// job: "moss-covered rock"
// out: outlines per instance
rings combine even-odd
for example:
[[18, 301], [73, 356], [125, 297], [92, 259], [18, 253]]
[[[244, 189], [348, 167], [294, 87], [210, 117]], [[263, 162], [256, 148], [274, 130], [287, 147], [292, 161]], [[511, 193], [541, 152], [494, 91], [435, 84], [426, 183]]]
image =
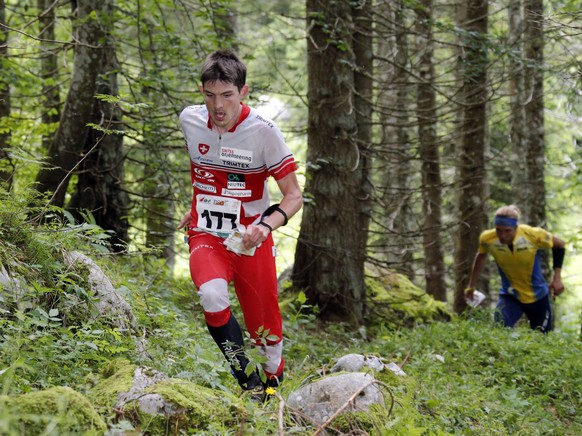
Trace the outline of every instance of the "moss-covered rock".
[[453, 315], [447, 307], [446, 303], [436, 300], [422, 289], [413, 284], [406, 276], [383, 269], [371, 268], [367, 271], [369, 275], [366, 281], [369, 312], [366, 321], [368, 327], [383, 326], [394, 328], [408, 327], [433, 321], [450, 320]]
[[[390, 329], [396, 329], [412, 327], [416, 325], [436, 321], [450, 321], [454, 315], [447, 306], [446, 302], [438, 301], [414, 284], [404, 275], [369, 264], [366, 269], [366, 290], [368, 313], [365, 319], [365, 324], [372, 333], [377, 327], [386, 327]], [[288, 311], [292, 312], [297, 310], [296, 308], [305, 303], [305, 296], [292, 287], [292, 283], [287, 278], [287, 272], [280, 280], [280, 305], [282, 312]]]
[[172, 379], [154, 370], [138, 367], [124, 360], [118, 360], [109, 363], [102, 371], [103, 379], [94, 386], [89, 397], [102, 414], [110, 416], [113, 421], [125, 420], [131, 422], [134, 427], [144, 434], [189, 434], [194, 431], [204, 430], [211, 426], [216, 430], [217, 422], [224, 426], [223, 430], [239, 427], [247, 420], [247, 413], [242, 401], [234, 395], [200, 386], [186, 380]]
[[55, 387], [46, 390], [14, 396], [0, 396], [0, 409], [8, 415], [3, 417], [3, 424], [0, 428], [0, 434], [53, 435], [73, 434], [86, 435], [103, 435], [107, 428], [104, 421], [96, 412], [89, 401], [81, 394], [67, 387]]
[[101, 372], [102, 378], [91, 390], [89, 397], [94, 406], [103, 417], [111, 414], [118, 400], [119, 395], [130, 390], [133, 382], [133, 377], [136, 367], [128, 361], [123, 359], [118, 359], [110, 362], [102, 368]]
[[[247, 418], [247, 412], [241, 400], [234, 395], [200, 386], [188, 381], [176, 379], [167, 379], [156, 384], [149, 389], [149, 395], [159, 395], [166, 405], [171, 404], [173, 410], [168, 410], [167, 406], [162, 406], [158, 411], [164, 413], [152, 413], [139, 406], [139, 401], [133, 401], [125, 405], [123, 409], [130, 411], [130, 416], [137, 416], [140, 422], [140, 430], [153, 434], [163, 434], [167, 429], [171, 429], [191, 432], [202, 431], [213, 425], [216, 432], [217, 421], [221, 424], [224, 432], [243, 426]], [[143, 425], [147, 423], [147, 427]]]

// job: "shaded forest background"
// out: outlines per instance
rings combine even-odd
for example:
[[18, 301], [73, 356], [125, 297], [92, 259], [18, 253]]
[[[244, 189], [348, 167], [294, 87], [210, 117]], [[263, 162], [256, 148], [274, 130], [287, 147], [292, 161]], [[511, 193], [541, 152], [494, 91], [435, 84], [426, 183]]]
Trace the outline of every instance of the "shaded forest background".
[[[0, 176], [9, 195], [20, 196], [32, 191], [41, 198], [30, 205], [29, 219], [44, 222], [60, 217], [73, 226], [95, 223], [110, 234], [101, 249], [105, 253], [157, 255], [178, 274], [184, 273], [187, 251], [175, 226], [191, 202], [189, 167], [176, 117], [186, 105], [202, 102], [197, 90], [199, 69], [206, 54], [218, 48], [234, 46], [248, 63], [250, 92], [248, 102], [276, 121], [299, 160], [305, 200], [303, 214], [277, 233], [280, 272], [288, 270], [294, 286], [302, 288], [322, 319], [348, 319], [357, 326], [366, 312], [365, 287], [366, 265], [380, 265], [402, 273], [439, 300], [450, 302], [458, 313], [465, 309], [463, 293], [480, 231], [487, 227], [496, 207], [513, 202], [522, 209], [524, 222], [545, 227], [569, 243], [564, 277], [568, 292], [563, 299], [567, 317], [580, 314], [576, 255], [580, 236], [581, 137], [582, 25], [580, 1], [472, 1], [455, 3], [434, 1], [236, 1], [51, 1], [0, 1], [0, 6]], [[495, 299], [495, 270], [479, 286]]]

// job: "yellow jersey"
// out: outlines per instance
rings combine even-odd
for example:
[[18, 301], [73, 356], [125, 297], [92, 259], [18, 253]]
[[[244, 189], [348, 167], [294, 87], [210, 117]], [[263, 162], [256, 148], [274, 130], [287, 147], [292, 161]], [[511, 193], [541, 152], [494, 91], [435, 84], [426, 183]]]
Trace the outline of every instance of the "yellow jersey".
[[553, 242], [552, 234], [543, 229], [521, 224], [517, 227], [511, 250], [507, 244], [502, 244], [497, 237], [495, 229], [486, 230], [480, 235], [478, 253], [490, 253], [496, 262], [502, 281], [500, 293], [516, 296], [521, 303], [528, 304], [539, 300], [548, 294], [548, 286], [542, 270], [541, 250], [552, 248]]

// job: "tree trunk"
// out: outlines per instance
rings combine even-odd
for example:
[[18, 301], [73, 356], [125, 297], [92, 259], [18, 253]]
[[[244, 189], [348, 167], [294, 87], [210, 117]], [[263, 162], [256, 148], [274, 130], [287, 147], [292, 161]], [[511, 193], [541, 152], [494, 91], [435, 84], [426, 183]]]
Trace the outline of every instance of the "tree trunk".
[[521, 0], [509, 2], [508, 10], [509, 36], [508, 44], [512, 54], [509, 63], [510, 128], [511, 152], [510, 156], [511, 168], [511, 181], [512, 203], [522, 207], [526, 204], [526, 194], [528, 190], [526, 182], [526, 169], [523, 164], [525, 159], [526, 139], [526, 128], [524, 106], [524, 72], [522, 54], [523, 33], [522, 4]]
[[[41, 52], [41, 59], [40, 57], [41, 69], [40, 76], [42, 79], [42, 112], [41, 119], [43, 124], [56, 126], [60, 118], [60, 89], [58, 75], [58, 69], [57, 46], [55, 43], [55, 11], [56, 3], [52, 0], [37, 0], [37, 5], [39, 13], [39, 22], [40, 26], [39, 33]], [[43, 135], [42, 141], [44, 150], [49, 150], [52, 142], [52, 135]]]
[[[366, 254], [368, 211], [368, 189], [364, 182], [367, 178], [366, 148], [370, 144], [358, 137], [357, 112], [361, 107], [355, 96], [355, 72], [359, 68], [358, 74], [369, 74], [365, 65], [357, 65], [351, 36], [356, 32], [349, 0], [330, 2], [319, 0], [307, 0], [306, 7], [308, 24], [308, 100], [309, 106], [306, 196], [309, 200], [304, 208], [293, 273], [293, 282], [296, 287], [305, 289], [310, 303], [319, 306], [321, 318], [343, 320], [358, 326], [363, 320], [365, 305], [365, 286], [364, 265]], [[365, 45], [357, 48], [358, 52], [369, 50]], [[333, 28], [327, 27], [327, 23], [337, 23]], [[357, 90], [366, 98], [365, 90]]]
[[435, 92], [434, 44], [432, 30], [433, 0], [423, 0], [415, 10], [418, 19], [416, 27], [421, 51], [418, 69], [421, 81], [417, 85], [417, 110], [420, 157], [421, 161], [423, 226], [422, 230], [425, 261], [426, 291], [439, 301], [447, 301], [446, 288], [444, 278], [445, 268], [441, 237], [441, 186], [440, 161], [439, 146], [436, 129], [437, 129], [436, 96]]
[[[8, 119], [10, 115], [10, 84], [5, 78], [10, 77], [4, 73], [5, 65], [9, 65], [6, 61], [8, 57], [8, 30], [5, 26], [0, 26], [0, 183], [5, 183], [7, 188], [11, 188], [13, 175], [13, 165], [8, 151], [10, 134], [6, 131], [3, 125]], [[6, 24], [6, 15], [5, 0], [0, 0], [0, 24]]]
[[87, 139], [89, 129], [86, 124], [90, 122], [92, 116], [97, 75], [101, 69], [103, 48], [100, 44], [105, 35], [103, 31], [104, 24], [100, 18], [109, 0], [86, 0], [78, 3], [74, 27], [75, 41], [73, 71], [70, 85], [58, 129], [49, 148], [46, 167], [40, 170], [37, 176], [37, 190], [41, 193], [53, 192], [50, 203], [60, 207], [64, 206], [66, 190], [73, 171], [83, 158], [82, 151]]
[[377, 150], [378, 166], [377, 188], [381, 195], [380, 200], [382, 208], [380, 221], [382, 225], [377, 244], [382, 256], [395, 271], [405, 275], [412, 281], [415, 275], [413, 264], [414, 245], [411, 240], [413, 218], [412, 209], [410, 204], [412, 195], [411, 182], [412, 167], [411, 146], [408, 133], [410, 100], [408, 83], [410, 74], [407, 69], [408, 55], [408, 44], [404, 20], [404, 6], [402, 1], [382, 1], [377, 4], [378, 18], [376, 25], [379, 64], [377, 69], [378, 91], [376, 105], [380, 122], [381, 134], [381, 147]]
[[[83, 152], [85, 157], [78, 169], [78, 180], [76, 191], [67, 207], [74, 212], [89, 211], [93, 214], [96, 224], [107, 230], [112, 230], [111, 247], [116, 252], [124, 251], [129, 240], [127, 215], [129, 208], [129, 199], [124, 187], [124, 162], [123, 135], [116, 132], [122, 130], [121, 109], [117, 104], [103, 100], [94, 99], [92, 123], [98, 126], [88, 133]], [[105, 44], [97, 87], [97, 94], [116, 97], [119, 93], [116, 71], [120, 68], [117, 63], [115, 46], [110, 38]], [[112, 10], [107, 11], [105, 7], [112, 7], [111, 3], [106, 3], [102, 12], [112, 13]]]
[[[166, 172], [158, 171], [150, 177], [145, 177], [144, 185], [144, 189], [146, 196], [146, 205], [145, 215], [147, 231], [146, 232], [146, 246], [154, 250], [154, 254], [159, 258], [165, 259], [166, 264], [171, 270], [175, 263], [175, 241], [176, 223], [174, 219], [175, 204], [172, 198], [172, 184], [171, 175]], [[150, 137], [146, 139], [148, 146], [157, 145], [161, 148], [162, 142], [161, 138]]]
[[454, 308], [457, 313], [465, 309], [464, 289], [468, 280], [474, 256], [477, 251], [479, 234], [482, 230], [483, 217], [485, 213], [484, 200], [485, 159], [487, 118], [487, 48], [486, 39], [488, 16], [488, 0], [468, 0], [467, 5], [467, 14], [464, 29], [464, 78], [462, 94], [464, 108], [463, 121], [461, 126], [462, 143], [459, 151], [458, 200], [458, 215], [459, 229], [457, 236], [455, 254], [455, 289]]
[[368, 230], [369, 222], [372, 211], [372, 201], [373, 185], [370, 179], [372, 160], [372, 141], [373, 73], [373, 60], [374, 56], [372, 35], [373, 31], [372, 2], [368, 1], [357, 5], [352, 5], [352, 10], [355, 28], [353, 36], [353, 47], [356, 65], [354, 72], [354, 97], [357, 129], [356, 136], [360, 159], [358, 168], [354, 171], [356, 180], [359, 176], [360, 187], [358, 191], [359, 197], [356, 203], [359, 207], [356, 217], [361, 231], [355, 239], [357, 252], [366, 255], [368, 243]]
[[526, 218], [529, 224], [536, 226], [546, 226], [546, 194], [544, 178], [545, 173], [544, 104], [543, 86], [544, 70], [543, 64], [544, 60], [543, 51], [544, 44], [543, 27], [543, 0], [524, 0], [525, 35], [524, 36], [525, 46], [524, 50], [525, 62], [527, 66], [525, 75], [526, 81], [525, 124], [528, 130], [526, 152], [526, 173], [528, 190], [525, 211]]

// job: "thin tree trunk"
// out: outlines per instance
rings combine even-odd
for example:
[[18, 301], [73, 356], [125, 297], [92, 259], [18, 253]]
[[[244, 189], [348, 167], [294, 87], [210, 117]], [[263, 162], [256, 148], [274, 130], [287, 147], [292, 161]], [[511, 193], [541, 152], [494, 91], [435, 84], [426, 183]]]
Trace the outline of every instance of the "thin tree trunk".
[[[9, 64], [6, 61], [8, 57], [8, 30], [5, 26], [0, 26], [0, 124], [0, 128], [5, 123], [10, 115], [10, 83], [5, 79], [9, 75], [4, 73], [4, 66]], [[10, 188], [12, 184], [13, 172], [14, 167], [11, 159], [9, 155], [9, 144], [10, 134], [2, 128], [0, 131], [0, 183], [5, 183], [7, 188]], [[0, 24], [6, 24], [6, 15], [5, 0], [0, 0]]]
[[419, 136], [420, 157], [422, 164], [421, 170], [422, 182], [422, 196], [423, 226], [422, 231], [425, 262], [426, 291], [438, 300], [447, 301], [446, 288], [444, 277], [444, 258], [440, 234], [442, 221], [441, 214], [442, 201], [441, 194], [440, 154], [437, 133], [436, 95], [435, 91], [434, 43], [432, 31], [433, 0], [423, 0], [415, 10], [418, 19], [416, 29], [419, 36], [419, 46], [421, 51], [418, 69], [421, 80], [417, 86], [417, 112]]
[[465, 309], [464, 288], [468, 280], [474, 256], [477, 251], [479, 234], [482, 230], [483, 218], [485, 214], [484, 199], [485, 181], [485, 159], [487, 120], [487, 50], [486, 39], [488, 16], [488, 0], [468, 0], [467, 5], [467, 14], [464, 29], [464, 39], [465, 65], [462, 95], [464, 106], [463, 122], [461, 126], [462, 143], [459, 152], [459, 169], [458, 184], [459, 188], [458, 209], [459, 229], [457, 233], [455, 256], [455, 286], [454, 311], [460, 312]]
[[[175, 204], [172, 200], [172, 186], [171, 175], [163, 172], [159, 172], [145, 179], [144, 188], [147, 197], [145, 215], [147, 229], [146, 232], [146, 246], [154, 250], [154, 255], [165, 260], [166, 265], [171, 269], [175, 263], [175, 239], [176, 225], [174, 216]], [[161, 141], [157, 141], [150, 137], [148, 141], [150, 145], [158, 144], [161, 145]]]
[[[358, 138], [357, 111], [359, 104], [355, 99], [354, 69], [358, 68], [351, 40], [355, 30], [352, 18], [351, 2], [347, 0], [331, 3], [323, 0], [307, 0], [308, 50], [308, 101], [309, 105], [308, 124], [308, 168], [305, 192], [309, 200], [304, 209], [293, 271], [293, 282], [296, 287], [305, 289], [310, 303], [320, 307], [319, 316], [324, 319], [339, 319], [357, 325], [363, 321], [365, 302], [364, 262], [366, 257], [367, 223], [367, 189], [362, 183], [366, 180], [365, 143]], [[338, 23], [332, 28], [326, 27], [330, 22]]]
[[511, 152], [510, 156], [511, 166], [512, 203], [522, 207], [526, 202], [527, 185], [526, 180], [526, 168], [521, 164], [525, 161], [526, 137], [524, 102], [524, 72], [522, 54], [523, 33], [522, 4], [521, 0], [509, 2], [508, 11], [509, 33], [509, 47], [512, 53], [509, 63], [509, 84], [510, 106], [510, 130]]
[[[547, 227], [546, 206], [545, 167], [545, 134], [544, 111], [544, 7], [543, 0], [524, 0], [524, 13], [525, 29], [524, 38], [525, 44], [524, 48], [525, 62], [527, 66], [525, 76], [525, 86], [527, 99], [525, 103], [525, 123], [527, 127], [526, 154], [526, 160], [528, 164], [526, 168], [527, 192], [527, 200], [525, 209], [527, 222], [534, 226]], [[550, 278], [549, 255], [546, 249], [542, 253], [542, 262], [544, 274], [548, 281]]]
[[[369, 222], [372, 211], [372, 201], [373, 185], [371, 180], [372, 148], [372, 128], [373, 68], [373, 40], [372, 35], [373, 31], [372, 2], [368, 1], [352, 5], [352, 11], [355, 29], [353, 36], [353, 47], [356, 65], [354, 72], [354, 98], [356, 114], [357, 134], [357, 143], [360, 160], [358, 167], [355, 171], [355, 178], [359, 177], [360, 186], [358, 191], [359, 197], [356, 203], [359, 208], [357, 212], [357, 220], [360, 230], [355, 239], [356, 244], [356, 252], [366, 257], [368, 242], [368, 230]], [[362, 275], [365, 267], [362, 263]]]
[[100, 17], [108, 0], [86, 0], [78, 3], [74, 27], [75, 42], [73, 71], [70, 85], [58, 129], [49, 148], [46, 167], [40, 170], [37, 176], [37, 190], [42, 193], [53, 192], [50, 203], [63, 208], [68, 184], [72, 173], [77, 164], [83, 159], [82, 151], [86, 141], [89, 129], [86, 124], [91, 120], [98, 73], [101, 69], [103, 48], [100, 44], [105, 35]]
[[544, 45], [543, 26], [543, 0], [524, 0], [525, 33], [524, 37], [525, 45], [524, 51], [526, 66], [526, 79], [525, 124], [528, 130], [526, 160], [527, 164], [526, 171], [528, 191], [527, 203], [525, 208], [526, 218], [532, 226], [546, 226], [546, 193], [544, 180], [545, 172], [545, 148], [543, 79], [544, 75], [544, 62], [543, 49]]
[[413, 218], [410, 205], [412, 193], [411, 184], [412, 165], [411, 148], [408, 131], [409, 119], [408, 115], [410, 102], [408, 81], [409, 75], [407, 68], [408, 56], [408, 45], [403, 1], [382, 1], [377, 4], [378, 18], [376, 25], [378, 36], [378, 57], [380, 61], [377, 68], [378, 86], [377, 104], [381, 129], [381, 146], [378, 152], [378, 188], [381, 193], [382, 217], [381, 221], [383, 229], [377, 243], [382, 250], [382, 255], [395, 271], [405, 275], [412, 280], [414, 279], [413, 257], [414, 249], [411, 238]]
[[[55, 125], [59, 122], [61, 102], [60, 101], [60, 89], [58, 77], [58, 67], [57, 48], [55, 42], [55, 11], [56, 3], [52, 0], [38, 0], [37, 5], [39, 12], [39, 22], [40, 26], [39, 33], [41, 53], [40, 64], [41, 62], [41, 70], [40, 75], [42, 79], [42, 113], [41, 120], [44, 125]], [[43, 135], [42, 141], [44, 149], [48, 150], [52, 142], [52, 135]]]

